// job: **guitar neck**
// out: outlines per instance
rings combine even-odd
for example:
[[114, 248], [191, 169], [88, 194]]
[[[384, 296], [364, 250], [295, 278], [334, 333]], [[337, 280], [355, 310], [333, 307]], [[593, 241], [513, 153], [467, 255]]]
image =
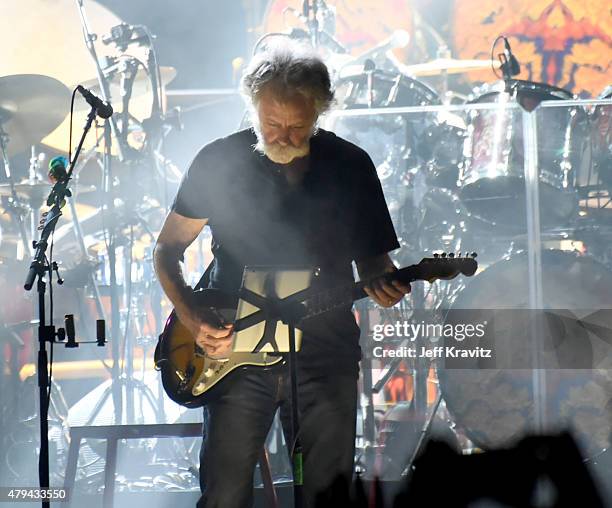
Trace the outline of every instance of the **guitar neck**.
[[[303, 302], [306, 306], [306, 313], [305, 318], [312, 317], [329, 311], [341, 306], [349, 305], [368, 296], [364, 289], [368, 285], [376, 278], [372, 278], [363, 281], [322, 291], [305, 299]], [[429, 280], [436, 277], [429, 273], [419, 264], [410, 266], [387, 274], [383, 277], [388, 281], [397, 280], [405, 284], [408, 284], [417, 280]]]
[[[287, 297], [284, 302], [287, 311], [303, 320], [329, 311], [342, 306], [350, 305], [354, 302], [368, 296], [363, 288], [379, 277], [341, 286], [311, 294], [309, 290]], [[386, 274], [382, 277], [388, 281], [396, 280], [406, 284], [419, 280], [432, 282], [437, 279], [451, 279], [460, 274], [471, 276], [476, 272], [477, 266], [474, 254], [470, 257], [456, 258], [452, 256], [435, 256], [431, 258], [424, 258], [419, 264], [413, 265]], [[238, 320], [235, 324], [235, 330], [248, 327], [257, 313]], [[257, 303], [257, 299], [266, 300], [262, 296], [251, 295], [255, 300], [255, 305], [264, 309]]]

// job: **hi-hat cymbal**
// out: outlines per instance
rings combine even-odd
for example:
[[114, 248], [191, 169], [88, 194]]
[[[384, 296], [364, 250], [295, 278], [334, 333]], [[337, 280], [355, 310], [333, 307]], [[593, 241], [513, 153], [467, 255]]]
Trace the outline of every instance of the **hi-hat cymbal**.
[[422, 64], [408, 65], [401, 65], [400, 70], [404, 73], [416, 77], [422, 77], [435, 76], [443, 74], [456, 74], [489, 69], [498, 69], [500, 66], [500, 62], [496, 60], [481, 59], [467, 60], [448, 58], [440, 58]]
[[[142, 68], [137, 71], [132, 87], [132, 97], [138, 97], [143, 95], [152, 93], [150, 78], [147, 73]], [[110, 88], [111, 103], [121, 103], [121, 75], [118, 71], [108, 77]], [[169, 84], [176, 76], [176, 68], [169, 66], [160, 66], [161, 81], [163, 86]], [[100, 86], [97, 78], [93, 78], [82, 83], [82, 86], [89, 89], [96, 95], [101, 96]]]
[[37, 143], [59, 125], [67, 115], [69, 110], [70, 90], [58, 80], [48, 76], [33, 74], [20, 74], [0, 77], [0, 124], [9, 137], [7, 147], [9, 156], [18, 153]]

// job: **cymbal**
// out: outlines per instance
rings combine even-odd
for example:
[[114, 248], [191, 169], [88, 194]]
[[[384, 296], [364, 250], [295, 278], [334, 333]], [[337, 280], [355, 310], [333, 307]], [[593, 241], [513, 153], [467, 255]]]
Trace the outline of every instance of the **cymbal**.
[[[96, 74], [95, 65], [85, 45], [79, 11], [74, 0], [21, 0], [2, 3], [2, 16], [0, 16], [0, 47], [11, 49], [3, 51], [0, 61], [0, 75], [31, 73], [42, 74], [56, 78], [69, 86], [87, 79]], [[98, 36], [94, 44], [99, 58], [118, 55], [116, 48], [111, 45], [107, 46], [102, 43], [102, 36], [110, 32], [111, 27], [118, 25], [123, 21], [111, 11], [94, 0], [88, 0], [84, 3], [84, 8], [90, 30]], [[145, 57], [145, 51], [135, 47], [133, 55], [139, 58]]]
[[[133, 98], [152, 93], [150, 79], [145, 70], [141, 68], [137, 71], [132, 88], [132, 96]], [[109, 76], [111, 103], [121, 104], [121, 74], [117, 72]], [[160, 69], [162, 86], [166, 86], [175, 78], [177, 73], [175, 68], [170, 66], [162, 66]], [[84, 87], [89, 89], [96, 95], [101, 96], [100, 86], [97, 78], [93, 78], [81, 83]]]
[[[52, 189], [53, 183], [41, 181], [31, 182], [26, 180], [14, 185], [16, 193], [20, 196], [25, 198], [32, 202], [38, 201], [42, 202]], [[0, 184], [0, 196], [10, 196], [12, 195], [10, 184], [6, 183], [4, 184]], [[89, 186], [79, 185], [78, 189], [78, 193], [89, 192], [96, 190], [94, 186]]]
[[[58, 79], [69, 87], [88, 80], [95, 75], [95, 64], [84, 42], [83, 31], [77, 4], [74, 0], [20, 0], [2, 3], [2, 14], [0, 18], [0, 47], [9, 48], [0, 59], [0, 75], [25, 74], [29, 73], [46, 75]], [[113, 45], [103, 45], [102, 36], [110, 32], [111, 27], [121, 24], [122, 20], [110, 10], [93, 0], [87, 0], [83, 4], [90, 31], [98, 36], [94, 44], [99, 59], [106, 57], [119, 57], [121, 52]], [[43, 143], [66, 153], [68, 149], [69, 118], [67, 117], [56, 129], [43, 139]], [[147, 97], [140, 105], [138, 97], [130, 107], [130, 112], [140, 120], [150, 115], [151, 98]], [[88, 110], [75, 111], [73, 142], [78, 143]], [[147, 53], [145, 48], [134, 46], [129, 49], [131, 55], [146, 62]], [[84, 153], [96, 144], [96, 135], [93, 128], [83, 146]], [[68, 113], [70, 105], [69, 99], [62, 103]], [[81, 105], [81, 100], [77, 99], [74, 105]]]
[[496, 60], [480, 59], [468, 60], [464, 60], [449, 58], [440, 58], [422, 64], [408, 65], [401, 65], [400, 70], [404, 73], [416, 77], [424, 77], [440, 75], [444, 73], [449, 74], [456, 74], [489, 69], [498, 69], [500, 66], [500, 62]]
[[0, 77], [0, 124], [9, 137], [7, 147], [9, 156], [23, 151], [30, 146], [39, 142], [62, 122], [69, 112], [70, 90], [58, 80], [48, 76], [33, 74], [20, 74]]

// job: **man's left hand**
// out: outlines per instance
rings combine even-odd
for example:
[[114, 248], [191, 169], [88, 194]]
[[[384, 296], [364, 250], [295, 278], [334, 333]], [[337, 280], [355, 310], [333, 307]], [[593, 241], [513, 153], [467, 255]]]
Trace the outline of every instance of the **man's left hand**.
[[411, 289], [410, 284], [404, 284], [395, 280], [388, 283], [382, 276], [381, 278], [374, 279], [371, 283], [364, 287], [364, 290], [375, 302], [384, 307], [391, 307], [398, 303], [402, 299], [404, 295], [410, 293]]

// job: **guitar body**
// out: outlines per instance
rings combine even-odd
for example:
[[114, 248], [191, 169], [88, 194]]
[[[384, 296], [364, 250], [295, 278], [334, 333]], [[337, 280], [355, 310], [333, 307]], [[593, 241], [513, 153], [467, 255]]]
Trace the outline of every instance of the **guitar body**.
[[[155, 353], [155, 366], [160, 370], [164, 389], [170, 398], [177, 403], [190, 408], [201, 407], [213, 396], [220, 382], [235, 374], [237, 370], [250, 366], [267, 367], [278, 363], [282, 360], [281, 356], [264, 353], [233, 353], [226, 358], [218, 360], [206, 356], [195, 343], [193, 336], [181, 322], [173, 310], [167, 321], [158, 343]], [[214, 289], [207, 289], [196, 292], [199, 303], [203, 308], [213, 308], [225, 321], [230, 322], [235, 317], [237, 300], [222, 292]]]

